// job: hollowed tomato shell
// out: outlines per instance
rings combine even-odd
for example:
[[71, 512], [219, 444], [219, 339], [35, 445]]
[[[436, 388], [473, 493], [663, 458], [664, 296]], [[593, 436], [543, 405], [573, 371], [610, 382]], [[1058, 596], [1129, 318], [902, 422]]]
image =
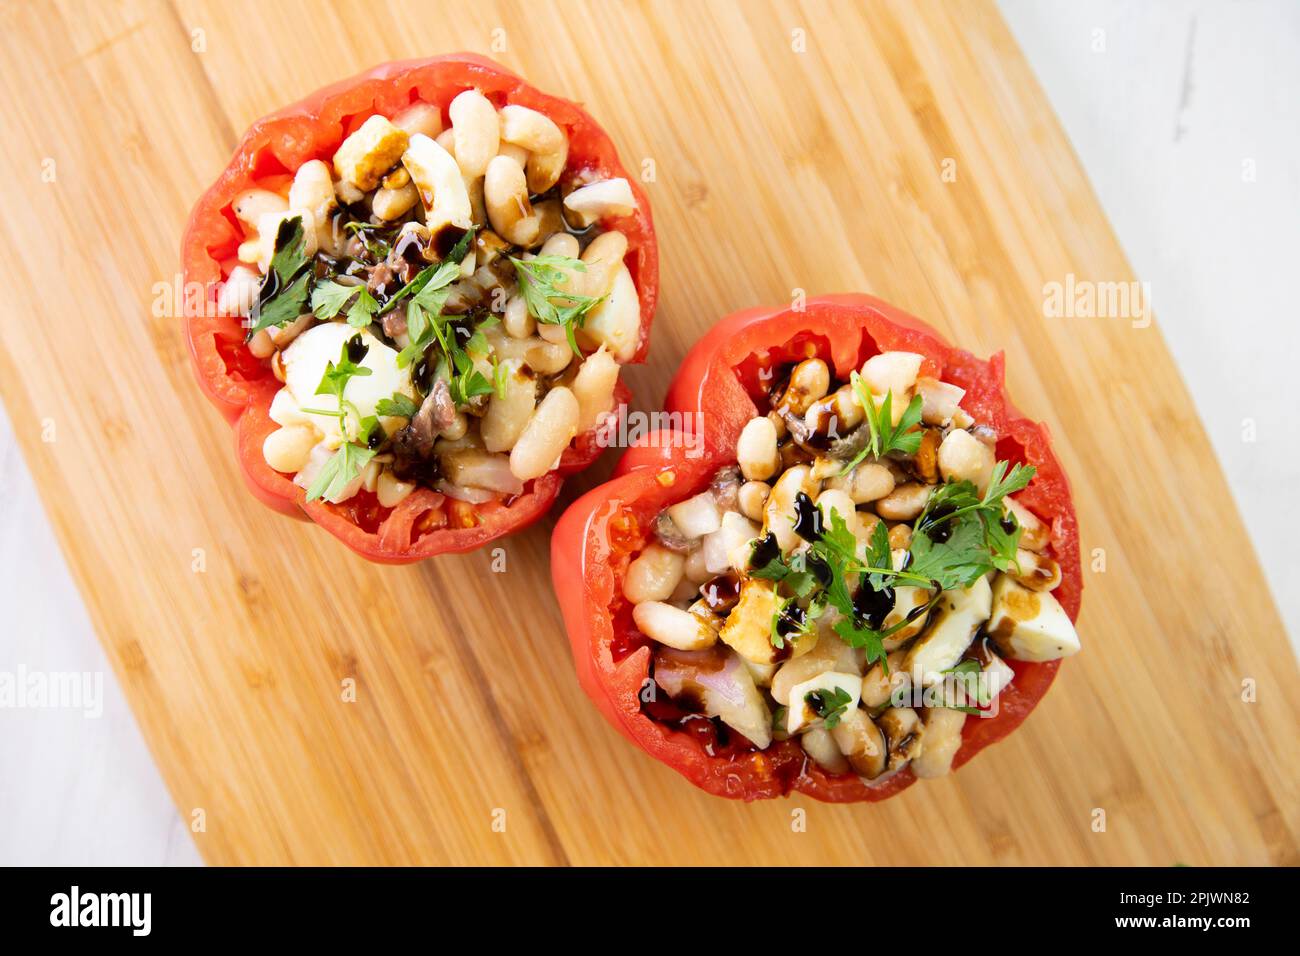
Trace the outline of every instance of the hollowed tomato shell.
[[[763, 370], [815, 355], [825, 359], [841, 381], [873, 354], [894, 349], [923, 355], [922, 373], [959, 385], [967, 391], [962, 405], [976, 420], [998, 429], [998, 458], [1035, 465], [1036, 477], [1016, 498], [1051, 526], [1049, 552], [1061, 565], [1063, 579], [1055, 594], [1073, 622], [1078, 616], [1082, 588], [1077, 523], [1068, 481], [1053, 451], [1047, 427], [1025, 417], [1005, 395], [1003, 355], [984, 361], [951, 346], [921, 321], [871, 296], [832, 295], [809, 299], [804, 309], [753, 309], [724, 318], [690, 351], [669, 389], [665, 410], [678, 416], [671, 431], [654, 432], [626, 452], [610, 481], [577, 500], [560, 519], [552, 539], [553, 578], [581, 686], [606, 718], [626, 738], [709, 793], [750, 801], [797, 792], [828, 802], [876, 801], [892, 796], [915, 782], [909, 768], [872, 787], [853, 774], [829, 775], [805, 757], [796, 741], [776, 742], [767, 751], [710, 756], [695, 736], [646, 716], [640, 705], [652, 655], [649, 640], [636, 633], [620, 587], [631, 557], [649, 540], [651, 521], [662, 508], [704, 489], [718, 468], [735, 462], [735, 443], [745, 423], [757, 413], [756, 398], [763, 394]], [[954, 769], [1017, 728], [1044, 696], [1060, 664], [1009, 661], [1016, 678], [999, 696], [996, 717], [968, 717]]]
[[[264, 438], [277, 427], [268, 417], [269, 404], [280, 385], [266, 364], [255, 359], [244, 345], [245, 333], [238, 318], [215, 315], [216, 286], [233, 268], [242, 233], [231, 209], [234, 198], [248, 187], [282, 185], [305, 161], [330, 158], [344, 138], [375, 112], [391, 116], [414, 101], [425, 101], [443, 109], [463, 90], [477, 88], [497, 105], [522, 104], [546, 114], [568, 133], [570, 144], [568, 167], [628, 179], [638, 205], [635, 214], [601, 223], [627, 235], [629, 248], [625, 261], [640, 295], [641, 335], [633, 362], [644, 361], [658, 293], [658, 254], [648, 201], [635, 178], [628, 175], [609, 137], [579, 105], [537, 90], [501, 66], [481, 56], [465, 53], [385, 64], [324, 89], [253, 124], [241, 140], [229, 165], [193, 208], [182, 242], [185, 332], [199, 387], [235, 429], [237, 459], [248, 486], [261, 501], [281, 512], [316, 522], [361, 556], [382, 563], [408, 563], [442, 553], [463, 552], [533, 523], [550, 508], [565, 476], [587, 467], [602, 451], [592, 432], [578, 437], [564, 453], [558, 469], [526, 484], [524, 493], [508, 501], [471, 507], [423, 487], [393, 509], [381, 508], [373, 495], [363, 492], [342, 505], [305, 501], [305, 491], [266, 464], [261, 451]], [[625, 404], [631, 396], [620, 381], [615, 398]]]

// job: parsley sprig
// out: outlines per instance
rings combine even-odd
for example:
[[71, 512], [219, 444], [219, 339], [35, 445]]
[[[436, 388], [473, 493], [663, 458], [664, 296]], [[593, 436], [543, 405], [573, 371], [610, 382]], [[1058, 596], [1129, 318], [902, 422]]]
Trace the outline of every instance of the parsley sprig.
[[346, 285], [330, 279], [322, 279], [317, 282], [312, 292], [311, 301], [312, 312], [319, 318], [325, 320], [333, 319], [347, 306], [346, 320], [351, 327], [360, 329], [368, 327], [374, 319], [379, 306], [365, 285]]
[[379, 416], [412, 418], [418, 411], [419, 407], [411, 397], [398, 391], [390, 398], [380, 399], [376, 404], [376, 411]]
[[263, 280], [253, 312], [254, 320], [248, 331], [249, 339], [260, 330], [272, 327], [281, 327], [295, 320], [306, 310], [311, 276], [310, 265], [312, 259], [305, 254], [305, 236], [301, 216], [282, 219], [278, 226], [269, 270]]
[[373, 429], [366, 430], [365, 424], [371, 416], [363, 419], [355, 404], [345, 397], [345, 388], [352, 378], [372, 375], [371, 369], [358, 363], [364, 358], [364, 351], [356, 362], [352, 360], [351, 353], [352, 347], [360, 342], [360, 335], [353, 335], [343, 343], [339, 360], [329, 362], [314, 395], [333, 395], [338, 401], [338, 409], [302, 408], [304, 413], [337, 418], [340, 424], [340, 431], [346, 438], [349, 412], [358, 418], [358, 432], [366, 431], [366, 438]]
[[1003, 516], [1003, 497], [1027, 486], [1036, 469], [1003, 461], [996, 464], [987, 491], [981, 495], [969, 481], [951, 482], [936, 488], [913, 529], [912, 542], [905, 558], [896, 569], [885, 523], [879, 522], [862, 548], [839, 512], [821, 512], [820, 533], [814, 536], [806, 550], [788, 556], [780, 555], [750, 570], [750, 576], [772, 580], [791, 595], [780, 603], [772, 624], [773, 643], [780, 637], [780, 621], [793, 601], [807, 599], [805, 627], [831, 608], [838, 612], [831, 629], [848, 644], [866, 649], [868, 666], [885, 658], [884, 640], [910, 623], [908, 617], [886, 628], [873, 627], [860, 615], [850, 583], [856, 577], [858, 585], [882, 593], [900, 586], [917, 586], [932, 591], [931, 604], [943, 590], [965, 589], [991, 570], [1007, 570], [1013, 567], [1021, 530], [1012, 518]]
[[887, 391], [879, 406], [859, 373], [854, 371], [849, 378], [858, 403], [864, 408], [865, 425], [869, 429], [870, 439], [854, 458], [844, 466], [840, 474], [847, 474], [868, 456], [878, 459], [894, 452], [912, 456], [918, 451], [922, 437], [921, 432], [912, 430], [921, 422], [923, 400], [920, 395], [913, 396], [896, 426], [893, 422], [893, 390]]
[[823, 719], [825, 728], [829, 730], [835, 728], [846, 713], [849, 706], [852, 702], [852, 696], [840, 686], [824, 690], [809, 691], [805, 696], [805, 701], [819, 717]]
[[[352, 335], [343, 344], [339, 360], [328, 364], [316, 391], [316, 395], [333, 395], [339, 404], [337, 410], [303, 408], [302, 412], [338, 418], [344, 441], [322, 468], [307, 490], [306, 501], [319, 499], [334, 500], [353, 482], [377, 452], [369, 445], [380, 427], [377, 415], [362, 416], [356, 405], [345, 397], [346, 386], [353, 378], [371, 376], [372, 369], [359, 364], [364, 357], [363, 351], [355, 362], [352, 357], [352, 348], [360, 346], [360, 335]], [[350, 413], [357, 418], [356, 436], [349, 438], [348, 419]]]
[[497, 376], [491, 379], [480, 370], [476, 361], [487, 358], [492, 350], [482, 330], [497, 321], [494, 317], [481, 322], [462, 345], [460, 330], [443, 311], [455, 281], [460, 277], [461, 263], [467, 253], [473, 235], [469, 231], [441, 263], [427, 267], [400, 291], [379, 311], [381, 315], [403, 297], [409, 297], [406, 316], [409, 343], [398, 355], [398, 367], [405, 367], [426, 357], [430, 349], [436, 347], [435, 377], [446, 377], [452, 399], [457, 406], [467, 405], [473, 398], [499, 391]]
[[567, 291], [561, 286], [571, 278], [571, 272], [586, 272], [586, 264], [579, 260], [561, 256], [547, 255], [526, 260], [510, 257], [518, 275], [519, 285], [529, 312], [539, 323], [563, 326], [572, 351], [577, 355], [581, 354], [576, 341], [576, 328], [582, 327], [586, 316], [604, 298], [582, 295]]
[[321, 468], [316, 478], [307, 490], [306, 501], [312, 501], [322, 498], [331, 501], [340, 496], [357, 477], [377, 452], [363, 445], [345, 441]]

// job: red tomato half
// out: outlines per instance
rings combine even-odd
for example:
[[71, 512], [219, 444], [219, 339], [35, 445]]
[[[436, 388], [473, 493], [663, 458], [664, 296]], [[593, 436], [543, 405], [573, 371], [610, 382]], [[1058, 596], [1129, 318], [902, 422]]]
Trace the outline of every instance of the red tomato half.
[[[215, 315], [216, 286], [232, 269], [242, 236], [231, 208], [234, 198], [246, 188], [281, 181], [311, 159], [329, 160], [344, 138], [375, 112], [391, 115], [418, 100], [444, 109], [459, 92], [475, 87], [497, 105], [520, 104], [542, 112], [564, 129], [570, 140], [568, 167], [628, 179], [638, 203], [634, 215], [604, 223], [625, 233], [629, 246], [625, 262], [639, 291], [642, 330], [634, 362], [644, 361], [658, 293], [658, 255], [649, 205], [635, 178], [627, 174], [609, 137], [579, 105], [538, 91], [493, 61], [470, 53], [388, 63], [329, 87], [253, 124], [241, 141], [230, 164], [194, 207], [181, 246], [186, 290], [201, 286], [206, 294], [185, 297], [185, 332], [200, 388], [235, 428], [238, 461], [249, 486], [264, 503], [282, 512], [315, 521], [363, 557], [385, 563], [407, 563], [442, 553], [467, 551], [497, 537], [526, 527], [546, 512], [558, 494], [564, 476], [587, 467], [601, 452], [592, 432], [578, 437], [563, 455], [559, 469], [527, 484], [524, 493], [510, 501], [471, 506], [421, 488], [394, 509], [382, 508], [374, 496], [364, 491], [342, 505], [305, 501], [305, 492], [262, 460], [262, 441], [276, 426], [266, 415], [279, 384], [267, 366], [248, 353], [239, 319]], [[630, 395], [621, 382], [615, 397], [625, 403]]]
[[[1072, 620], [1077, 619], [1082, 589], [1077, 522], [1067, 479], [1052, 449], [1047, 427], [1024, 417], [1005, 395], [1003, 355], [984, 361], [951, 346], [920, 320], [866, 295], [835, 295], [811, 299], [804, 309], [752, 309], [723, 319], [691, 350], [670, 387], [665, 407], [703, 424], [703, 441], [696, 451], [678, 432], [655, 432], [625, 454], [610, 481], [577, 500], [560, 519], [552, 540], [553, 577], [581, 686], [615, 728], [636, 745], [712, 794], [749, 801], [798, 792], [829, 802], [873, 801], [890, 797], [915, 780], [909, 768], [872, 787], [853, 774], [829, 775], [806, 758], [796, 741], [775, 742], [764, 752], [732, 746], [707, 752], [701, 734], [648, 717], [641, 703], [652, 654], [649, 640], [636, 631], [620, 585], [631, 557], [649, 541], [652, 519], [664, 507], [703, 490], [718, 467], [735, 462], [735, 443], [744, 424], [758, 412], [754, 399], [763, 393], [759, 370], [816, 355], [826, 360], [841, 380], [875, 353], [900, 349], [924, 355], [923, 372], [966, 388], [963, 409], [999, 431], [998, 458], [1035, 465], [1038, 474], [1017, 499], [1051, 526], [1050, 554], [1061, 565], [1063, 580], [1055, 594]], [[1010, 662], [1016, 678], [1000, 695], [997, 717], [967, 719], [954, 769], [1019, 726], [1049, 688], [1060, 663]]]

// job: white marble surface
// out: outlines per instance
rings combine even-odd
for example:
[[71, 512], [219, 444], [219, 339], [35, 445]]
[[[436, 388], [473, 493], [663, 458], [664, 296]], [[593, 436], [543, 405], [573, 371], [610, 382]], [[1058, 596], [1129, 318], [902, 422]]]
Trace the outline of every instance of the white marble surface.
[[[1065, 126], [1138, 275], [1150, 283], [1156, 314], [1221, 458], [1293, 639], [1300, 637], [1300, 558], [1286, 539], [1297, 530], [1287, 492], [1300, 485], [1300, 439], [1288, 387], [1300, 349], [1300, 312], [1286, 287], [1300, 262], [1300, 3], [1161, 2], [1155, 3], [1001, 0], [1004, 13]], [[175, 810], [93, 633], [4, 417], [0, 415], [0, 600], [6, 609], [7, 633], [0, 645], [0, 672], [27, 670], [103, 673], [103, 715], [94, 719], [74, 710], [0, 709], [0, 864], [194, 864], [200, 861], [187, 827]], [[1245, 419], [1255, 422], [1256, 441], [1243, 441]], [[1254, 180], [1242, 179], [1246, 161], [1254, 164]]]

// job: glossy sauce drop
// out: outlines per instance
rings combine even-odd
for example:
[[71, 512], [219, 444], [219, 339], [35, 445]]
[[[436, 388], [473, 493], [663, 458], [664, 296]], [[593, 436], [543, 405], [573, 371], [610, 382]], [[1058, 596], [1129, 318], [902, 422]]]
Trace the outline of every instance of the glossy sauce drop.
[[815, 542], [821, 539], [824, 531], [822, 514], [809, 495], [801, 491], [795, 496], [795, 514], [794, 531], [801, 537], [810, 542]]
[[749, 563], [750, 569], [760, 569], [781, 557], [781, 551], [774, 534], [770, 532], [756, 542], [753, 547]]
[[741, 582], [738, 575], [733, 571], [728, 571], [711, 579], [700, 586], [699, 592], [710, 610], [718, 614], [724, 614], [730, 611], [738, 602]]
[[855, 616], [873, 630], [880, 630], [885, 619], [894, 608], [896, 601], [895, 590], [889, 586], [878, 592], [864, 582], [859, 588], [854, 600]]
[[360, 335], [356, 335], [349, 339], [347, 343], [347, 354], [349, 361], [355, 364], [361, 363], [368, 353], [369, 347], [362, 339]]

